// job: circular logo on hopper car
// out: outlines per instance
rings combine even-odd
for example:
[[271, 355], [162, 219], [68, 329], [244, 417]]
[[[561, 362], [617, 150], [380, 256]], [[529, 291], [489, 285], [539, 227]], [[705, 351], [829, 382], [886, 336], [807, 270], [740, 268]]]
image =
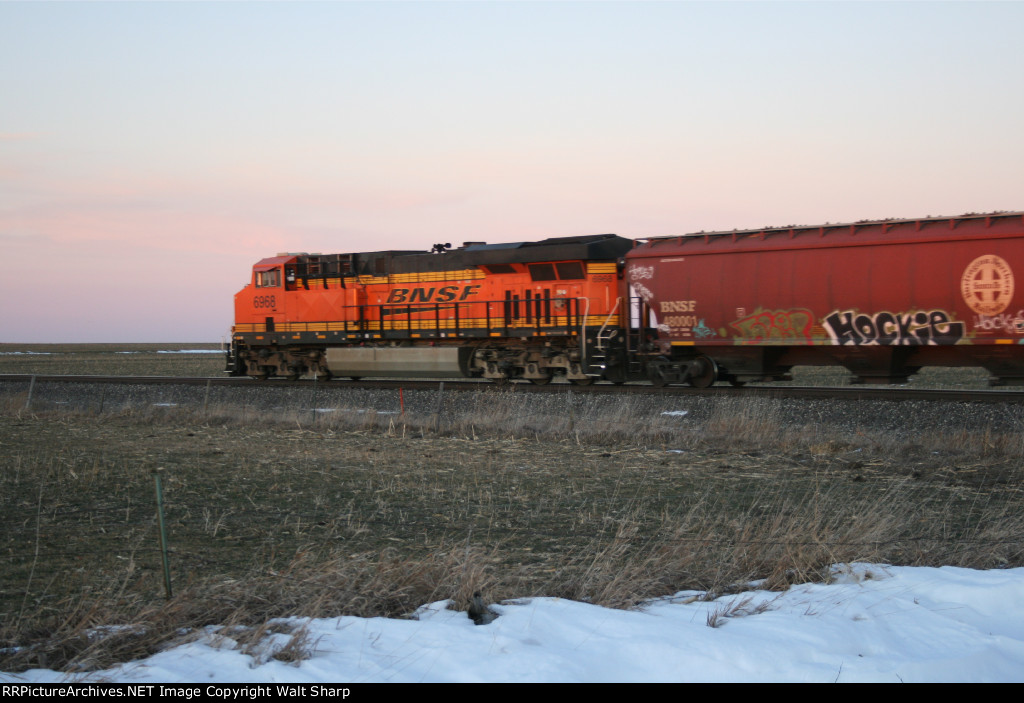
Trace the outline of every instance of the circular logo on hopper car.
[[974, 312], [984, 315], [995, 315], [1004, 311], [1010, 303], [1014, 290], [1013, 272], [1005, 260], [995, 255], [984, 255], [973, 260], [966, 268], [961, 279], [961, 291], [963, 299]]

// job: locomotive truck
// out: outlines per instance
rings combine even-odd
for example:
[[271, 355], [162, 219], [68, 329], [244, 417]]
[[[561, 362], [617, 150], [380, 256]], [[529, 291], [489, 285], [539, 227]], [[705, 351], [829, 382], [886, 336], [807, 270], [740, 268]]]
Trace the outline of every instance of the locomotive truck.
[[609, 234], [506, 244], [469, 242], [455, 249], [437, 244], [432, 251], [390, 251], [342, 254], [283, 254], [256, 262], [249, 284], [235, 296], [235, 322], [226, 370], [233, 375], [298, 377], [309, 372], [322, 377], [478, 377], [500, 382], [521, 378], [542, 385], [560, 376], [572, 383], [645, 381], [706, 387], [721, 380], [738, 386], [751, 381], [784, 380], [795, 365], [843, 365], [861, 382], [903, 382], [924, 366], [980, 366], [990, 371], [992, 384], [1024, 384], [1024, 293], [1015, 282], [1014, 271], [1024, 271], [1024, 212], [996, 213], [713, 232], [632, 240]]

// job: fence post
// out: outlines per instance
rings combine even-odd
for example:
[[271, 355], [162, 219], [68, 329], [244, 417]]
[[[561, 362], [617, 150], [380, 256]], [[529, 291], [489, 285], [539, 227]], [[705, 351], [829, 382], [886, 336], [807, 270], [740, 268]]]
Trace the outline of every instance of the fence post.
[[32, 374], [30, 381], [30, 385], [25, 405], [23, 410], [29, 410], [31, 405], [35, 382], [36, 382], [36, 375]]
[[318, 421], [316, 403], [317, 397], [317, 388], [318, 376], [314, 371], [310, 403], [311, 405], [311, 424], [314, 428]]
[[573, 403], [573, 394], [570, 388], [567, 392], [567, 398], [569, 421], [569, 432], [572, 433], [575, 428], [575, 411]]
[[442, 400], [444, 388], [444, 381], [440, 381], [439, 384], [435, 406], [433, 420], [434, 430], [439, 432], [440, 422], [440, 416], [442, 405]]
[[160, 477], [161, 467], [152, 471], [155, 483], [155, 488], [159, 533], [166, 598], [169, 601], [172, 597], [172, 591], [168, 556], [166, 530], [164, 521], [162, 487]]

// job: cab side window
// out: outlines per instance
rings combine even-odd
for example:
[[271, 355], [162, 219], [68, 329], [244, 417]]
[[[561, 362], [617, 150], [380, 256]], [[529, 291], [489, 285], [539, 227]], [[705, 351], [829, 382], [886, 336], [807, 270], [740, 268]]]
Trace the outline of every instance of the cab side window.
[[258, 288], [273, 287], [278, 287], [280, 284], [280, 273], [279, 269], [273, 269], [273, 270], [257, 272], [257, 280], [256, 284]]

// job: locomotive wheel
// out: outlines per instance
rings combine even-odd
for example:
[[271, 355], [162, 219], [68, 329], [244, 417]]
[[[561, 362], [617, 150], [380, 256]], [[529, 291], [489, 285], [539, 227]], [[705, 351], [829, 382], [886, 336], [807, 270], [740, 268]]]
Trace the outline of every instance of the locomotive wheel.
[[706, 356], [701, 356], [694, 360], [694, 372], [689, 379], [691, 386], [702, 389], [709, 387], [718, 379], [718, 370], [717, 366], [713, 360]]
[[577, 386], [588, 386], [593, 384], [595, 380], [594, 377], [589, 377], [582, 379], [570, 379], [570, 383]]

